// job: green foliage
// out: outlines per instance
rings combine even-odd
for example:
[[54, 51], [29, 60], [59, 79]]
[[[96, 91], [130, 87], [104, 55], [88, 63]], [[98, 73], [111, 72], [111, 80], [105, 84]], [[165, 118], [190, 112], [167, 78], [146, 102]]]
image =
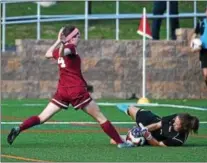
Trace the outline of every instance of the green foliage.
[[[89, 39], [115, 39], [115, 20], [89, 20]], [[84, 14], [85, 10], [85, 1], [66, 1], [64, 2], [57, 2], [57, 4], [48, 8], [41, 7], [41, 14], [47, 15], [74, 14]], [[36, 39], [36, 23], [31, 24], [11, 25], [7, 25], [6, 34], [6, 42], [7, 46], [13, 46], [15, 43], [15, 39], [25, 39], [27, 38]], [[57, 33], [62, 26], [66, 24], [73, 24], [80, 28], [82, 34], [82, 38], [84, 38], [84, 21], [68, 21], [64, 22], [57, 22], [41, 23], [41, 39], [56, 39]], [[7, 4], [6, 11], [6, 16], [36, 15], [37, 11], [37, 4], [29, 2], [31, 3], [15, 3]], [[142, 13], [142, 8], [146, 7], [148, 13], [152, 13], [153, 2], [151, 1], [139, 2], [141, 1], [120, 1], [120, 13]], [[136, 19], [125, 20], [125, 19], [120, 21], [120, 39], [141, 39], [141, 37], [136, 34], [137, 27], [140, 21]], [[92, 14], [103, 14], [110, 13], [112, 14], [116, 12], [116, 2], [106, 1], [97, 1], [92, 3]], [[179, 12], [193, 12], [193, 2], [185, 2], [179, 1]], [[187, 28], [193, 28], [193, 18], [184, 19], [180, 19], [180, 27]], [[165, 20], [163, 20], [161, 29], [160, 34], [162, 39], [166, 39], [166, 25]], [[207, 2], [198, 1], [197, 4], [198, 4], [197, 11], [199, 12], [203, 12]]]

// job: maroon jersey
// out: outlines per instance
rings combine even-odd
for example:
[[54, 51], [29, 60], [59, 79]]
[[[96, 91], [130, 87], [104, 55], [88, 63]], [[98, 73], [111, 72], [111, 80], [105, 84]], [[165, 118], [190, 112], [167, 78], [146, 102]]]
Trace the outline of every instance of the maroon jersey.
[[59, 49], [55, 49], [53, 53], [53, 57], [58, 61], [59, 71], [59, 80], [58, 87], [86, 87], [87, 85], [82, 75], [81, 68], [81, 59], [79, 55], [77, 54], [75, 46], [73, 44], [69, 44], [64, 46], [66, 47], [64, 48], [69, 48], [71, 52], [71, 54], [61, 57], [59, 57]]

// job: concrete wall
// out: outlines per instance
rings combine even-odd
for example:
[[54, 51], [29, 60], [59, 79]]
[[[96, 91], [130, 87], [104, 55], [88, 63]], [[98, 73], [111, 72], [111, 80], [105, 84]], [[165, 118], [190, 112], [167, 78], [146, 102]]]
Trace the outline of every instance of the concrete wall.
[[[93, 85], [94, 89], [93, 98], [129, 98], [134, 92], [137, 97], [141, 97], [142, 93], [142, 40], [123, 40], [119, 41], [111, 40], [91, 40], [87, 41], [81, 41], [77, 51], [82, 56], [82, 68], [84, 76], [89, 84]], [[178, 40], [174, 41], [148, 41], [146, 51], [147, 49], [146, 70], [146, 94], [148, 98], [207, 98], [207, 89], [205, 86], [202, 76], [199, 60], [199, 55], [190, 52], [189, 44], [189, 40], [192, 30], [188, 29], [177, 29]], [[43, 40], [39, 41], [31, 40], [16, 40], [17, 51], [13, 52], [6, 52], [2, 54], [1, 60], [2, 64], [1, 68], [2, 78], [1, 86], [2, 98], [50, 98], [55, 91], [58, 78], [58, 71], [56, 62], [53, 60], [48, 60], [43, 57], [46, 51], [55, 40]]]

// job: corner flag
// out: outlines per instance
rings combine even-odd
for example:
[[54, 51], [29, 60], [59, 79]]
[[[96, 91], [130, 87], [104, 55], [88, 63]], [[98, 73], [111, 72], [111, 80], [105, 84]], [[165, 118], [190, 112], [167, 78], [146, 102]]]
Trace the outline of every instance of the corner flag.
[[[137, 33], [143, 36], [144, 36], [144, 34], [145, 32], [145, 36], [148, 38], [152, 39], [152, 34], [149, 23], [147, 19], [146, 14], [143, 14], [142, 18], [141, 19], [140, 24], [137, 30]], [[145, 31], [144, 32], [144, 27], [145, 27]], [[145, 25], [144, 24], [145, 21]]]
[[146, 14], [146, 8], [143, 8], [143, 15], [141, 19], [140, 24], [137, 30], [137, 33], [143, 36], [143, 63], [142, 67], [143, 65], [142, 72], [142, 98], [140, 98], [137, 102], [137, 103], [142, 104], [149, 103], [149, 101], [146, 97], [146, 53], [145, 55], [146, 51], [146, 37], [152, 39], [152, 34], [150, 28], [149, 22], [147, 21]]

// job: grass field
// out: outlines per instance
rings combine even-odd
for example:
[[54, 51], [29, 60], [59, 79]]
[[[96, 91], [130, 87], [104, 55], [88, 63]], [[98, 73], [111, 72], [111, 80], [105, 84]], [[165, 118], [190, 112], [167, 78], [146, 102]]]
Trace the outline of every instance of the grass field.
[[[115, 39], [115, 20], [90, 20], [89, 23], [89, 39]], [[13, 46], [15, 42], [15, 39], [36, 39], [36, 23], [31, 24], [11, 25], [7, 25], [6, 36], [6, 42], [7, 46]], [[41, 8], [41, 13], [46, 15], [73, 14], [84, 14], [84, 1], [68, 1], [64, 2], [59, 2], [55, 5], [49, 8]], [[41, 23], [41, 39], [56, 39], [57, 33], [62, 26], [66, 24], [73, 24], [80, 28], [78, 29], [82, 32], [82, 36], [84, 36], [84, 21], [69, 21], [65, 22], [59, 22]], [[9, 16], [32, 15], [36, 15], [37, 9], [37, 5], [33, 3], [15, 3], [11, 4], [7, 4], [6, 11], [6, 15]], [[120, 1], [120, 13], [142, 13], [142, 8], [146, 7], [148, 13], [152, 13], [153, 3], [152, 1], [147, 1], [143, 2], [137, 1], [138, 2], [126, 1]], [[135, 19], [125, 20], [120, 20], [120, 39], [142, 39], [136, 32], [139, 20]], [[116, 13], [116, 9], [115, 2], [108, 1], [98, 1], [92, 3], [92, 14], [97, 14]], [[193, 13], [193, 2], [189, 2], [179, 1], [179, 12], [189, 12]], [[193, 28], [193, 18], [181, 18], [180, 21], [180, 27], [185, 28]], [[197, 1], [197, 11], [203, 13], [206, 5], [206, 1]], [[166, 38], [166, 24], [164, 19], [160, 31], [161, 38], [164, 39]]]
[[[205, 162], [207, 159], [207, 111], [203, 111], [165, 107], [143, 107], [151, 110], [155, 113], [163, 116], [174, 113], [181, 112], [188, 112], [199, 117], [201, 122], [199, 133], [198, 135], [191, 135], [185, 145], [181, 147], [170, 147], [166, 148], [158, 147], [152, 147], [148, 146], [126, 149], [119, 149], [115, 146], [109, 144], [109, 138], [103, 133], [98, 125], [94, 124], [58, 124], [46, 124], [32, 128], [19, 135], [12, 146], [8, 145], [6, 141], [7, 134], [13, 125], [9, 124], [1, 124], [1, 153], [1, 161], [4, 162], [55, 162]], [[32, 115], [36, 115], [40, 113], [43, 107], [47, 104], [48, 100], [30, 99], [23, 100], [2, 100], [2, 122], [19, 122]], [[121, 134], [125, 134], [132, 125], [126, 122], [132, 122], [130, 118], [123, 113], [117, 110], [115, 106], [100, 106], [105, 115], [113, 122], [125, 122], [125, 124], [116, 124], [115, 126]], [[66, 111], [63, 111], [53, 117], [50, 121], [53, 122], [94, 122], [94, 120], [80, 111], [75, 111], [70, 108]], [[207, 104], [206, 100], [151, 100], [155, 103], [203, 107], [207, 108]], [[112, 103], [127, 102], [135, 102], [135, 100], [100, 100], [97, 102], [108, 102]]]

